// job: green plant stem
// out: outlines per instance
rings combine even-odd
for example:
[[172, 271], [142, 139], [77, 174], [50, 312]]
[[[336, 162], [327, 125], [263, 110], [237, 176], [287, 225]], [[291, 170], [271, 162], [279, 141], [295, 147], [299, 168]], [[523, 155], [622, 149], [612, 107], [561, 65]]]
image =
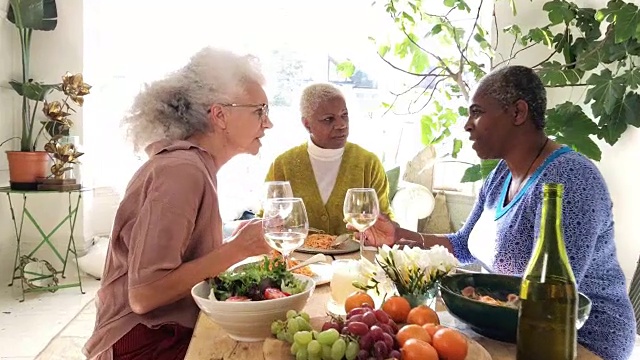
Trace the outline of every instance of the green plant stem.
[[37, 108], [40, 101], [36, 101], [31, 113], [31, 116], [29, 130], [29, 140], [30, 138], [33, 142], [32, 150], [35, 151], [37, 144], [37, 140], [39, 135], [42, 131], [42, 128], [40, 131], [37, 136], [33, 139], [33, 130], [35, 126], [35, 116], [37, 112]]
[[[29, 118], [30, 120], [29, 106], [26, 95], [24, 93], [24, 86], [27, 82], [27, 78], [29, 70], [29, 37], [26, 29], [19, 29], [20, 40], [21, 44], [22, 78], [23, 89], [22, 100], [22, 122], [21, 151], [30, 151], [30, 139], [28, 136]], [[18, 22], [19, 15], [16, 15], [16, 21]], [[19, 11], [14, 11], [14, 13], [19, 14]]]

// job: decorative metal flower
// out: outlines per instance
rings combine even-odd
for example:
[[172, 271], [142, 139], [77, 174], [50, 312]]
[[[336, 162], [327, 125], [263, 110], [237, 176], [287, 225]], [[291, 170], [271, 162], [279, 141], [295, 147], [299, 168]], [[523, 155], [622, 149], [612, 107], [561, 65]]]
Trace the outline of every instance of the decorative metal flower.
[[83, 96], [84, 96], [90, 93], [91, 86], [83, 82], [83, 75], [80, 73], [73, 75], [68, 72], [62, 77], [62, 90], [64, 94], [70, 97], [72, 101], [82, 107], [84, 101]]

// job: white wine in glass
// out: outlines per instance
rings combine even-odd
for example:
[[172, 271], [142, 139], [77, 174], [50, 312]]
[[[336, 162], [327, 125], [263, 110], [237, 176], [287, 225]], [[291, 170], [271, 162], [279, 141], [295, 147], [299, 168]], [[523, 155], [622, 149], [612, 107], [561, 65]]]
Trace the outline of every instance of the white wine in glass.
[[270, 246], [275, 250], [281, 253], [288, 268], [290, 254], [296, 249], [302, 246], [308, 234], [309, 224], [306, 209], [301, 198], [272, 198], [265, 201], [263, 219], [263, 231], [265, 239]]
[[[379, 206], [378, 197], [375, 189], [369, 188], [352, 188], [347, 191], [344, 202], [343, 209], [345, 220], [349, 224], [353, 226], [361, 234], [370, 227], [374, 225], [379, 215]], [[360, 241], [360, 253], [362, 258], [364, 255], [364, 251], [369, 249], [365, 247], [363, 238]]]

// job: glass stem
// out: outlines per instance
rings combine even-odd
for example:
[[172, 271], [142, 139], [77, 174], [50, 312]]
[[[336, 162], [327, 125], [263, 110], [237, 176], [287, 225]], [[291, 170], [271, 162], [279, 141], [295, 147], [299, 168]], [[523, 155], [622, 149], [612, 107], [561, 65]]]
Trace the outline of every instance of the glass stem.
[[285, 255], [284, 251], [282, 254], [283, 260], [285, 263], [285, 268], [288, 270], [290, 268], [289, 265], [289, 256], [290, 256], [287, 252]]

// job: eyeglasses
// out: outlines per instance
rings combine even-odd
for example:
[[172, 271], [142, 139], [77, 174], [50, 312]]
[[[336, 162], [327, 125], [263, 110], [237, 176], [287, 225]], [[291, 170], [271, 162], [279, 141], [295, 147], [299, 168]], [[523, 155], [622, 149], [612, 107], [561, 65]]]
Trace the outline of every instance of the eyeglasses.
[[[254, 108], [257, 110], [257, 114], [260, 120], [264, 122], [267, 118], [269, 113], [269, 108], [268, 104], [264, 103], [260, 104], [246, 104], [226, 103], [222, 103], [221, 106], [229, 107], [244, 108]], [[211, 111], [209, 108], [209, 112]]]

